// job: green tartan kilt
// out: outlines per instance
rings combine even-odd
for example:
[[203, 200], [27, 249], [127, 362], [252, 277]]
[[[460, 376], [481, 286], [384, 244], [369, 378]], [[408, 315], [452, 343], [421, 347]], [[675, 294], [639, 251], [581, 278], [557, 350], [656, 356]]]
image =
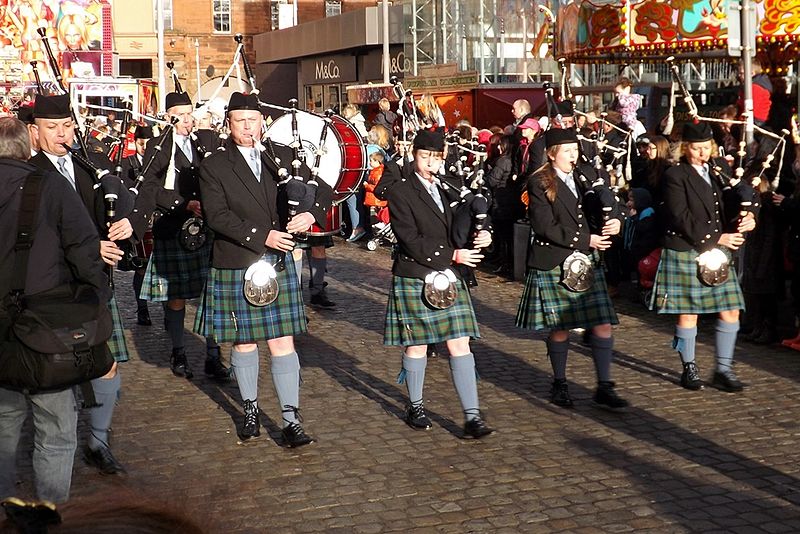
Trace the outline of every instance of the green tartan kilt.
[[603, 265], [598, 260], [598, 254], [594, 251], [590, 256], [594, 267], [595, 281], [590, 289], [580, 293], [570, 291], [560, 283], [562, 272], [560, 265], [549, 271], [529, 269], [516, 316], [516, 326], [523, 329], [540, 330], [568, 330], [576, 328], [586, 328], [606, 324], [619, 324], [618, 319], [608, 294]]
[[123, 325], [120, 312], [115, 297], [112, 297], [109, 302], [109, 306], [112, 316], [113, 327], [112, 334], [107, 343], [110, 352], [116, 362], [124, 362], [129, 360], [129, 354], [125, 338]]
[[150, 301], [161, 302], [176, 299], [189, 299], [199, 297], [207, 280], [213, 241], [209, 232], [209, 237], [203, 246], [195, 251], [188, 251], [181, 245], [177, 236], [170, 239], [155, 239], [153, 251], [147, 266], [139, 298]]
[[385, 318], [384, 337], [384, 345], [414, 346], [440, 342], [463, 337], [480, 338], [479, 331], [468, 289], [461, 279], [456, 302], [446, 309], [436, 309], [429, 307], [422, 299], [424, 281], [416, 278], [393, 276], [392, 286], [389, 296]]
[[[731, 310], [744, 310], [744, 300], [733, 263], [730, 263], [729, 278], [725, 283], [713, 287], [707, 286], [701, 282], [697, 275], [696, 251], [679, 251], [663, 248], [652, 292], [649, 308], [661, 314], [703, 314]], [[722, 249], [730, 261], [731, 255], [726, 249]]]
[[[289, 252], [285, 257], [286, 270], [278, 273], [279, 292], [276, 301], [266, 306], [254, 306], [245, 299], [243, 292], [243, 280], [246, 269], [221, 269], [211, 268], [205, 290], [198, 308], [193, 331], [206, 337], [214, 337], [218, 343], [229, 342], [236, 344], [255, 343], [256, 341], [296, 335], [307, 331], [305, 311], [294, 262]], [[277, 259], [277, 254], [268, 253], [264, 256], [273, 266]]]

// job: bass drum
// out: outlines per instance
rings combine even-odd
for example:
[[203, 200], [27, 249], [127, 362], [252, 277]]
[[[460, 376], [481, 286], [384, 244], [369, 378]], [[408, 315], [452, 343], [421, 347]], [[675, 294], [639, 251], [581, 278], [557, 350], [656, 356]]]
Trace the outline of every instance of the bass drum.
[[310, 236], [329, 236], [340, 235], [342, 228], [342, 214], [340, 205], [336, 204], [335, 203], [327, 213], [326, 226], [322, 227], [315, 222], [307, 233]]
[[[351, 123], [342, 117], [333, 115], [327, 132], [319, 167], [319, 178], [333, 188], [333, 205], [337, 206], [358, 190], [369, 171], [365, 144], [357, 131]], [[297, 111], [297, 125], [305, 155], [305, 164], [312, 169], [322, 137], [323, 129], [327, 128], [325, 118], [308, 112]], [[293, 143], [292, 130], [292, 115], [287, 113], [274, 120], [267, 129], [267, 135], [275, 142], [289, 146]]]

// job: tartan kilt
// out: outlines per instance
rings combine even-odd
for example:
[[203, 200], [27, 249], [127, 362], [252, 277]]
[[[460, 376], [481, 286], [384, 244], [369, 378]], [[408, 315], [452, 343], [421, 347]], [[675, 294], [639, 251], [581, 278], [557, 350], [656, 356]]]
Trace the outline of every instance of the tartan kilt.
[[447, 309], [433, 309], [424, 302], [422, 297], [424, 281], [416, 278], [393, 276], [392, 287], [389, 296], [385, 318], [384, 335], [384, 345], [414, 346], [440, 342], [463, 337], [480, 338], [479, 330], [468, 290], [463, 280], [459, 280], [460, 285], [455, 303]]
[[178, 236], [168, 239], [155, 239], [152, 253], [147, 266], [139, 298], [150, 301], [161, 302], [176, 299], [190, 299], [200, 296], [207, 279], [213, 242], [210, 232], [208, 238], [203, 246], [195, 251], [188, 251], [181, 245]]
[[[678, 251], [664, 248], [661, 257], [656, 275], [649, 308], [661, 314], [703, 314], [731, 310], [744, 310], [744, 300], [733, 263], [729, 264], [729, 278], [725, 283], [713, 287], [707, 286], [701, 282], [697, 275], [696, 251]], [[730, 261], [732, 256], [726, 249], [722, 249]]]
[[[278, 274], [279, 293], [276, 301], [266, 306], [254, 306], [245, 299], [243, 292], [243, 280], [246, 269], [221, 269], [211, 268], [205, 290], [198, 308], [193, 331], [206, 337], [213, 337], [218, 343], [229, 342], [236, 344], [253, 343], [257, 341], [296, 335], [307, 331], [305, 311], [294, 262], [290, 253], [285, 256], [286, 269]], [[268, 252], [265, 256], [267, 261], [274, 264], [278, 255]]]
[[594, 266], [595, 281], [590, 289], [580, 293], [570, 291], [560, 283], [562, 270], [560, 265], [549, 271], [529, 269], [516, 316], [516, 327], [533, 330], [568, 330], [576, 328], [587, 328], [604, 324], [620, 324], [607, 290], [603, 265], [598, 261], [599, 255], [593, 251], [590, 257]]
[[116, 362], [124, 362], [129, 360], [129, 354], [125, 338], [123, 325], [118, 305], [113, 295], [109, 303], [109, 308], [111, 312], [113, 327], [112, 334], [107, 343], [110, 352]]

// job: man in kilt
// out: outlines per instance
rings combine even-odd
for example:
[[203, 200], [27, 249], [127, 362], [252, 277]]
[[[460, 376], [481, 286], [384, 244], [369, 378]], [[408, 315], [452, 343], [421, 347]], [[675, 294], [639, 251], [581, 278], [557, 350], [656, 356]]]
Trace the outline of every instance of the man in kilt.
[[[143, 159], [146, 163], [153, 157], [153, 162], [148, 169], [137, 200], [136, 211], [148, 217], [157, 209], [161, 214], [153, 224], [154, 247], [144, 277], [140, 298], [164, 304], [164, 324], [172, 345], [170, 363], [173, 374], [191, 379], [194, 375], [187, 362], [184, 338], [185, 300], [201, 296], [207, 277], [213, 240], [209, 232], [194, 234], [188, 229], [203, 216], [198, 171], [199, 163], [204, 155], [191, 136], [194, 122], [192, 114], [194, 108], [187, 93], [168, 93], [165, 103], [168, 117], [175, 122], [173, 131], [166, 134], [161, 150], [155, 150], [155, 144], [148, 146]], [[228, 380], [230, 372], [221, 362], [219, 346], [212, 337], [206, 337], [205, 374], [222, 382]], [[205, 240], [194, 238], [205, 235]]]
[[[100, 241], [100, 256], [111, 270], [121, 258], [124, 252], [114, 243], [130, 238], [135, 231], [139, 236], [145, 230], [140, 223], [135, 230], [127, 217], [114, 223], [108, 228], [105, 222], [104, 188], [95, 188], [95, 171], [73, 157], [63, 145], [72, 146], [75, 140], [75, 131], [71, 113], [69, 95], [47, 96], [39, 95], [35, 102], [33, 131], [42, 150], [29, 161], [40, 169], [59, 172], [79, 194], [100, 235], [108, 237]], [[108, 435], [120, 389], [121, 377], [116, 363], [107, 375], [91, 381], [97, 405], [89, 409], [90, 434], [87, 447], [84, 452], [85, 461], [105, 474], [116, 474], [126, 471], [110, 451]], [[113, 320], [113, 333], [108, 342], [110, 351], [117, 363], [127, 361], [129, 357], [119, 310], [114, 296], [109, 303]], [[93, 164], [99, 169], [110, 170], [112, 165], [104, 155], [93, 153], [90, 157]], [[121, 193], [129, 194], [126, 187], [121, 187]]]
[[[569, 330], [577, 328], [591, 329], [590, 342], [598, 383], [593, 399], [598, 404], [614, 409], [627, 407], [628, 403], [617, 395], [610, 377], [613, 347], [612, 324], [619, 324], [609, 297], [599, 253], [611, 247], [611, 236], [620, 233], [621, 219], [614, 216], [590, 225], [589, 219], [596, 219], [585, 206], [586, 187], [577, 176], [576, 164], [581, 156], [575, 129], [549, 129], [545, 136], [547, 162], [527, 180], [528, 211], [534, 238], [528, 253], [528, 272], [516, 319], [516, 326], [526, 329], [550, 331], [547, 341], [547, 349], [554, 375], [550, 402], [563, 407], [572, 407], [566, 376]], [[582, 288], [562, 281], [562, 275], [571, 272], [567, 264], [576, 252], [584, 254], [593, 267], [594, 279], [590, 286]]]
[[718, 313], [716, 328], [716, 367], [711, 384], [724, 391], [731, 392], [741, 391], [744, 387], [733, 370], [733, 357], [739, 324], [739, 312], [745, 305], [734, 267], [729, 267], [729, 278], [719, 285], [707, 285], [698, 276], [698, 255], [716, 248], [721, 249], [727, 258], [744, 243], [743, 233], [755, 229], [755, 218], [751, 212], [744, 217], [739, 216], [738, 200], [732, 197], [733, 191], [724, 184], [716, 167], [730, 176], [730, 169], [724, 159], [711, 157], [716, 151], [711, 127], [705, 121], [698, 124], [688, 122], [684, 127], [682, 135], [682, 157], [679, 163], [667, 170], [663, 178], [663, 189], [666, 235], [650, 304], [659, 314], [678, 314], [673, 346], [679, 353], [683, 366], [680, 383], [685, 389], [696, 390], [704, 387], [695, 360], [695, 351], [698, 314]]
[[[457, 249], [453, 243], [453, 211], [445, 201], [437, 176], [444, 159], [444, 139], [442, 133], [422, 130], [416, 134], [413, 144], [413, 162], [404, 166], [401, 179], [390, 186], [385, 194], [390, 206], [392, 227], [399, 243], [392, 270], [393, 275], [385, 319], [384, 345], [403, 345], [402, 369], [398, 380], [406, 382], [410, 401], [405, 414], [405, 422], [414, 429], [429, 429], [432, 425], [424, 409], [423, 390], [427, 359], [426, 352], [428, 344], [446, 342], [450, 355], [450, 364], [455, 388], [460, 399], [465, 418], [464, 437], [481, 438], [493, 432], [482, 419], [479, 407], [474, 358], [469, 346], [469, 339], [480, 336], [467, 285], [457, 274], [456, 264], [475, 267], [483, 257], [479, 250], [491, 244], [491, 234], [483, 229], [474, 237], [472, 249]], [[425, 280], [430, 274], [445, 271], [451, 275], [457, 292], [455, 300], [449, 307], [435, 307], [423, 298]]]
[[[274, 152], [266, 154], [259, 151], [263, 120], [260, 103], [256, 95], [234, 92], [227, 108], [231, 134], [224, 144], [225, 149], [210, 156], [200, 168], [200, 181], [208, 223], [216, 235], [210, 273], [195, 325], [195, 331], [223, 342], [233, 343], [231, 361], [233, 372], [241, 393], [245, 415], [244, 423], [238, 433], [243, 442], [261, 435], [257, 400], [259, 365], [258, 341], [266, 340], [271, 356], [271, 373], [283, 419], [282, 435], [288, 447], [297, 447], [313, 442], [302, 427], [298, 409], [299, 403], [300, 364], [293, 337], [306, 331], [306, 319], [299, 282], [290, 252], [294, 245], [293, 234], [307, 231], [315, 221], [324, 225], [333, 194], [331, 187], [321, 181], [307, 207], [289, 219], [287, 197], [283, 188], [278, 188], [280, 162], [292, 162], [292, 151], [287, 147], [272, 144]], [[245, 298], [243, 288], [245, 274], [249, 267], [262, 258], [276, 267], [278, 291], [277, 299], [264, 305], [255, 305]]]

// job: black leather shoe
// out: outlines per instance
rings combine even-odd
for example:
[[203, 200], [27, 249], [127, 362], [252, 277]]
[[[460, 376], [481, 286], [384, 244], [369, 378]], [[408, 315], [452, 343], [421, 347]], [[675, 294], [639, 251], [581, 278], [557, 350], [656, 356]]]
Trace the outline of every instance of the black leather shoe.
[[561, 407], [570, 408], [574, 406], [574, 404], [570, 396], [566, 380], [555, 379], [552, 385], [550, 394], [551, 394], [550, 402]]
[[193, 378], [193, 374], [191, 370], [188, 366], [188, 364], [184, 349], [180, 348], [181, 349], [173, 349], [171, 357], [171, 369], [174, 375], [189, 379]]
[[334, 307], [337, 305], [332, 301], [323, 293], [318, 293], [320, 294], [313, 295], [310, 300], [311, 305], [320, 307], [325, 308], [329, 308]]
[[258, 406], [256, 400], [243, 400], [244, 416], [244, 421], [241, 429], [238, 434], [239, 437], [243, 442], [260, 436], [260, 425], [258, 415]]
[[594, 402], [611, 409], [620, 409], [628, 407], [629, 403], [617, 395], [614, 389], [616, 383], [609, 381], [598, 382], [598, 387], [593, 398]]
[[684, 368], [680, 382], [681, 386], [690, 390], [698, 390], [703, 388], [703, 382], [699, 375], [699, 370], [695, 362], [693, 361], [682, 364]]
[[84, 452], [84, 458], [87, 464], [97, 468], [100, 473], [106, 475], [125, 474], [126, 470], [115, 458], [109, 448], [103, 446], [96, 450], [93, 450], [87, 447]]
[[146, 307], [141, 309], [137, 310], [137, 324], [143, 326], [151, 326], [152, 324], [151, 318], [149, 312], [149, 311]]
[[313, 439], [305, 433], [303, 428], [298, 422], [292, 422], [282, 429], [282, 435], [287, 447], [294, 448], [313, 443]]
[[230, 381], [231, 370], [223, 365], [219, 356], [212, 356], [205, 359], [204, 371], [207, 376], [219, 381]]
[[431, 428], [432, 424], [425, 411], [424, 406], [421, 404], [412, 404], [407, 407], [404, 420], [412, 428], [420, 430], [427, 430]]
[[478, 416], [466, 422], [464, 426], [464, 437], [470, 437], [475, 439], [479, 439], [493, 433], [495, 430], [487, 426], [485, 422]]
[[428, 344], [426, 351], [426, 357], [429, 358], [436, 358], [438, 357], [438, 353], [436, 349], [436, 345], [434, 344]]
[[744, 387], [742, 383], [738, 378], [732, 369], [725, 372], [716, 371], [713, 376], [712, 383], [713, 386], [723, 391], [730, 392], [738, 392], [742, 391]]

